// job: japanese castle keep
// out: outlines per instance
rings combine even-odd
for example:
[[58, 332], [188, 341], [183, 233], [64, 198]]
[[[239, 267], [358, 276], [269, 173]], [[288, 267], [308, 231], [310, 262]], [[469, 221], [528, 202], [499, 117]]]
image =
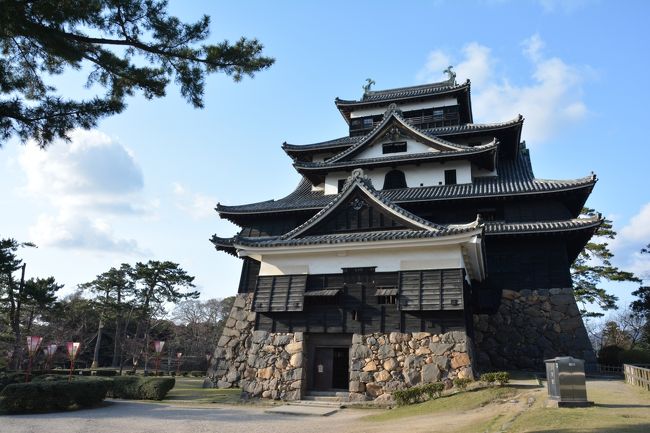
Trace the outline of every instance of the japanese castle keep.
[[502, 123], [474, 124], [469, 81], [458, 85], [450, 68], [448, 81], [418, 86], [374, 91], [367, 85], [361, 100], [334, 100], [349, 128], [348, 136], [311, 144], [282, 146], [303, 179], [294, 191], [282, 199], [233, 206], [217, 205], [219, 215], [242, 228], [233, 238], [213, 236], [215, 248], [243, 259], [237, 298], [210, 366], [209, 377], [215, 387], [240, 386], [247, 394], [266, 398], [299, 399], [313, 391], [337, 391], [350, 400], [387, 399], [394, 390], [418, 384], [473, 376], [480, 371], [508, 368], [543, 368], [543, 359], [565, 354], [591, 361], [595, 360], [571, 288], [570, 265], [599, 226], [601, 218], [579, 218], [580, 211], [597, 181], [594, 175], [573, 180], [541, 180], [533, 176], [529, 152], [521, 138], [524, 119], [520, 116]]

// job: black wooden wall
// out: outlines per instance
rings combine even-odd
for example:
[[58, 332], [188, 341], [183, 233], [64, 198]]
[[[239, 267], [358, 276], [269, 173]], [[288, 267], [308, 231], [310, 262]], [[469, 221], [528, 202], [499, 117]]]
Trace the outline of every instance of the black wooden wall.
[[366, 268], [350, 268], [343, 270], [342, 274], [318, 275], [310, 275], [307, 281], [306, 292], [327, 288], [342, 288], [337, 300], [330, 299], [312, 300], [307, 297], [302, 311], [282, 312], [257, 312], [256, 329], [274, 332], [351, 333], [359, 333], [364, 334], [376, 332], [425, 332], [440, 333], [452, 330], [464, 330], [466, 319], [462, 304], [458, 309], [438, 311], [433, 310], [423, 311], [400, 311], [397, 304], [379, 304], [380, 297], [374, 295], [378, 287], [398, 287], [399, 274], [395, 272], [382, 273]]

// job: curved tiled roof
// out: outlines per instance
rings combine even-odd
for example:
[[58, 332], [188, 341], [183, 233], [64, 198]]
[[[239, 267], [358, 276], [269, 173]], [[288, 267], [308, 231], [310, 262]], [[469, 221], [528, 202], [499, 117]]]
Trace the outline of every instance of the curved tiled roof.
[[447, 81], [422, 85], [405, 87], [376, 91], [369, 91], [364, 94], [361, 100], [346, 100], [335, 98], [336, 107], [360, 105], [393, 100], [408, 99], [417, 97], [421, 97], [440, 94], [458, 90], [469, 89], [470, 85], [470, 81], [468, 80], [464, 83], [459, 85], [453, 82]]
[[554, 232], [559, 232], [591, 228], [596, 228], [601, 224], [603, 220], [599, 214], [589, 218], [577, 218], [569, 220], [537, 222], [520, 222], [516, 223], [494, 222], [485, 222], [485, 230], [486, 234], [511, 234], [536, 233], [541, 232], [545, 233]]
[[288, 153], [291, 152], [308, 151], [319, 150], [323, 149], [324, 150], [340, 147], [352, 145], [360, 140], [365, 136], [345, 136], [339, 138], [311, 144], [301, 145], [289, 144], [285, 142], [282, 146], [283, 150]]
[[[430, 137], [440, 138], [442, 136], [479, 132], [483, 132], [511, 127], [523, 124], [524, 118], [520, 115], [515, 118], [505, 122], [477, 124], [469, 123], [461, 125], [447, 126], [423, 129], [418, 129], [423, 133]], [[346, 136], [331, 140], [303, 145], [290, 144], [284, 143], [282, 146], [286, 153], [304, 152], [321, 150], [325, 151], [354, 145], [365, 138], [368, 134], [361, 136]], [[403, 119], [410, 124], [408, 118]]]
[[419, 230], [386, 230], [382, 231], [328, 234], [307, 236], [297, 238], [287, 239], [280, 237], [271, 239], [234, 237], [232, 242], [237, 245], [256, 247], [298, 246], [303, 245], [331, 244], [384, 241], [391, 240], [403, 240], [414, 239], [435, 238], [445, 236], [452, 234], [463, 233], [457, 231], [449, 232], [441, 231]]
[[[530, 163], [529, 155], [527, 149], [521, 149], [514, 161], [499, 161], [498, 176], [482, 177], [475, 178], [471, 184], [464, 184], [416, 187], [377, 191], [380, 195], [398, 204], [413, 202], [456, 199], [463, 198], [505, 196], [547, 193], [593, 187], [597, 180], [594, 174], [582, 178], [571, 180], [553, 180], [535, 179]], [[281, 199], [234, 206], [227, 206], [218, 204], [216, 210], [224, 215], [265, 213], [270, 212], [302, 210], [319, 210], [330, 202], [333, 196], [323, 194], [323, 191], [312, 191], [311, 185], [309, 181], [302, 179], [299, 185], [292, 193]]]
[[365, 165], [374, 165], [389, 164], [416, 160], [419, 162], [425, 162], [438, 159], [446, 159], [452, 157], [460, 157], [484, 154], [496, 151], [497, 146], [495, 141], [488, 144], [471, 148], [454, 151], [426, 152], [421, 153], [399, 154], [391, 154], [386, 156], [362, 159], [360, 160], [348, 160], [332, 162], [329, 160], [316, 162], [302, 161], [295, 161], [294, 166], [298, 170], [302, 169], [306, 170], [313, 169], [331, 169], [351, 166], [356, 167], [362, 167]]

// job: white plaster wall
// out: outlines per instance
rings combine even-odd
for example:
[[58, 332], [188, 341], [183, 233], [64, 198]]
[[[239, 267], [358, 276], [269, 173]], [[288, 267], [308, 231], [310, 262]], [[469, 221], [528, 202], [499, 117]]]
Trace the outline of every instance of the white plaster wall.
[[412, 139], [403, 140], [401, 138], [398, 142], [407, 141], [407, 148], [406, 152], [393, 153], [387, 154], [383, 153], [383, 143], [393, 142], [388, 140], [380, 140], [367, 147], [353, 158], [353, 160], [361, 160], [371, 158], [409, 154], [433, 152], [439, 152], [439, 151], [429, 146]]
[[367, 267], [376, 266], [376, 272], [390, 272], [403, 270], [465, 268], [460, 245], [451, 245], [432, 248], [399, 248], [368, 250], [354, 250], [348, 251], [342, 250], [324, 253], [299, 253], [288, 255], [278, 255], [262, 256], [260, 275], [273, 275], [341, 273], [341, 268], [352, 267]]
[[[433, 101], [414, 103], [397, 103], [398, 108], [402, 110], [403, 112], [408, 111], [431, 108], [458, 105], [458, 99], [451, 97], [446, 97]], [[351, 118], [363, 117], [373, 115], [384, 114], [389, 104], [387, 103], [385, 106], [372, 108], [361, 108], [351, 112], [350, 114]]]
[[[457, 175], [457, 183], [472, 183], [472, 164], [468, 161], [458, 161], [450, 161], [443, 164], [439, 163], [429, 163], [418, 166], [411, 164], [412, 165], [397, 166], [397, 169], [404, 171], [408, 187], [431, 186], [444, 185], [444, 170], [452, 169], [456, 169]], [[324, 195], [338, 194], [338, 180], [347, 178], [350, 173], [341, 171], [329, 173], [326, 178], [324, 189]], [[364, 169], [364, 173], [370, 178], [374, 188], [380, 190], [383, 186], [386, 173], [393, 169], [390, 167], [384, 167], [371, 170]]]

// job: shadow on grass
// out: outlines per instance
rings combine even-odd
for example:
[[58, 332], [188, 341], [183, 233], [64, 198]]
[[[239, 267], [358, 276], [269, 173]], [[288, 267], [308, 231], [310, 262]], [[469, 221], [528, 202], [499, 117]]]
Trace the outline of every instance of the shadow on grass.
[[596, 403], [594, 406], [598, 407], [609, 408], [650, 408], [650, 405], [636, 404], [608, 404]]
[[598, 428], [589, 428], [588, 430], [577, 428], [575, 429], [571, 428], [567, 429], [537, 430], [527, 430], [531, 433], [584, 433], [586, 430], [590, 433], [646, 433], [650, 431], [650, 423], [641, 423], [643, 424], [629, 425], [617, 425]]

